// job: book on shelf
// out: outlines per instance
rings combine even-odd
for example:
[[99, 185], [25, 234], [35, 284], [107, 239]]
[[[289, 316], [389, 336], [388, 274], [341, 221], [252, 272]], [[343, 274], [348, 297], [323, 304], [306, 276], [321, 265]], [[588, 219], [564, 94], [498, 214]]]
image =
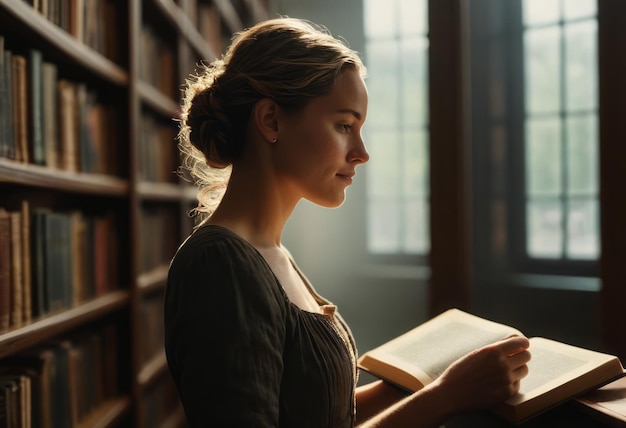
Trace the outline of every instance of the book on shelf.
[[27, 62], [26, 57], [16, 54], [12, 54], [12, 92], [13, 104], [12, 109], [13, 113], [14, 149], [14, 156], [17, 161], [29, 163], [29, 155], [28, 144], [29, 140], [28, 133], [28, 119]]
[[13, 67], [12, 52], [5, 48], [5, 38], [0, 34], [0, 112], [3, 112], [0, 115], [0, 157], [9, 158], [13, 157], [14, 138], [13, 133], [13, 96], [12, 71]]
[[[445, 371], [450, 364], [474, 350], [514, 334], [523, 335], [520, 331], [512, 327], [485, 319], [456, 309], [451, 309], [398, 337], [362, 355], [357, 362], [360, 368], [376, 376], [410, 391], [417, 391], [433, 381]], [[624, 369], [618, 357], [539, 337], [529, 338], [532, 358], [528, 365], [530, 374], [522, 380], [519, 393], [489, 410], [507, 420], [518, 423], [530, 418], [554, 406], [623, 376]]]
[[44, 142], [43, 125], [43, 78], [42, 71], [43, 59], [41, 51], [34, 49], [30, 49], [28, 57], [28, 82], [29, 106], [30, 142], [30, 146], [32, 154], [31, 158], [33, 163], [40, 165], [46, 165]]
[[56, 65], [52, 63], [43, 61], [42, 66], [42, 121], [43, 135], [45, 135], [44, 144], [44, 154], [45, 164], [52, 168], [59, 168], [58, 152], [60, 153], [58, 121], [58, 101], [57, 89], [58, 71]]
[[208, 45], [212, 53], [217, 56], [222, 52], [224, 47], [223, 44], [222, 30], [220, 13], [215, 4], [211, 3], [203, 3], [198, 6], [198, 29], [201, 35]]
[[11, 314], [10, 323], [12, 326], [19, 327], [22, 325], [23, 315], [23, 286], [22, 245], [22, 235], [21, 216], [20, 212], [10, 212], [11, 253], [11, 296], [10, 300], [11, 308]]
[[[118, 394], [117, 385], [117, 370], [116, 360], [108, 357], [110, 341], [117, 341], [115, 325], [107, 324], [102, 329], [88, 333], [82, 333], [69, 338], [47, 341], [41, 345], [18, 354], [7, 357], [0, 361], [0, 380], [3, 386], [10, 385], [8, 396], [0, 388], [0, 400], [5, 396], [5, 413], [12, 415], [14, 420], [30, 420], [31, 424], [15, 425], [48, 428], [60, 426], [76, 426], [102, 403]], [[0, 426], [7, 426], [3, 421], [0, 414]]]
[[8, 330], [10, 323], [11, 303], [10, 305], [11, 287], [11, 253], [10, 214], [4, 209], [0, 207], [0, 333]]

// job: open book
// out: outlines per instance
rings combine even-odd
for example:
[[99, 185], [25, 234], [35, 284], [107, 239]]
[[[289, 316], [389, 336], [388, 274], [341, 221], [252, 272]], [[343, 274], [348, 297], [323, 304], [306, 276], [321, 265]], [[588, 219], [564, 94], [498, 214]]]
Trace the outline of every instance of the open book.
[[[473, 350], [515, 334], [523, 334], [514, 328], [478, 317], [456, 309], [451, 309], [402, 335], [362, 355], [358, 361], [359, 368], [410, 391], [417, 391], [441, 375], [451, 363]], [[513, 423], [519, 423], [555, 405], [624, 375], [624, 368], [617, 357], [569, 345], [548, 339], [536, 337], [530, 339], [531, 360], [528, 364], [530, 374], [522, 380], [519, 393], [490, 410]]]

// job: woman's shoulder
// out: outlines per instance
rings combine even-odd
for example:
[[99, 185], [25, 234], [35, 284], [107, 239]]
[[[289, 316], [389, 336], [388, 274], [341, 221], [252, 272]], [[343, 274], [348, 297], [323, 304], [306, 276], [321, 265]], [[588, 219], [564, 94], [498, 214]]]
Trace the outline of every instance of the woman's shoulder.
[[174, 257], [174, 261], [182, 258], [187, 259], [195, 257], [200, 257], [204, 254], [211, 253], [216, 257], [225, 258], [248, 255], [247, 256], [253, 258], [261, 257], [253, 246], [233, 232], [224, 227], [216, 225], [207, 224], [199, 227], [184, 241], [177, 251]]
[[181, 282], [187, 284], [193, 282], [230, 284], [235, 283], [247, 284], [254, 283], [265, 283], [268, 287], [260, 287], [267, 290], [275, 288], [275, 278], [272, 271], [260, 253], [248, 242], [227, 228], [215, 225], [203, 225], [195, 230], [180, 247], [173, 258], [169, 268], [168, 282], [173, 283]]

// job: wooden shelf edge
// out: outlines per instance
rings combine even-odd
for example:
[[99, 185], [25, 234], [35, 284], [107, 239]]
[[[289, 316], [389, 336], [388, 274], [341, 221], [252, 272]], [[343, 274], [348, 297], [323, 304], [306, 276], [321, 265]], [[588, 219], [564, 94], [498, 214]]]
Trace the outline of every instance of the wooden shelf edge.
[[167, 361], [165, 352], [163, 349], [145, 364], [137, 375], [137, 383], [142, 390], [146, 389], [153, 383], [163, 374], [167, 371]]
[[89, 415], [78, 423], [78, 428], [105, 428], [113, 426], [117, 426], [123, 417], [130, 412], [131, 404], [130, 396], [121, 396], [116, 398], [108, 400], [103, 403]]
[[179, 104], [145, 81], [137, 81], [137, 90], [141, 100], [151, 108], [166, 116], [173, 118], [175, 117], [180, 107]]
[[141, 274], [137, 279], [137, 286], [140, 291], [142, 295], [164, 288], [165, 284], [166, 284], [169, 267], [168, 265], [162, 265], [152, 270], [152, 271]]
[[47, 338], [60, 334], [122, 308], [129, 305], [130, 299], [130, 292], [121, 290], [112, 292], [65, 311], [46, 316], [27, 325], [9, 331], [0, 335], [0, 358], [17, 353], [30, 347]]
[[188, 195], [185, 189], [186, 186], [180, 184], [140, 181], [142, 182], [137, 183], [136, 189], [138, 194], [141, 198], [147, 199], [169, 201], [179, 201], [186, 198]]
[[229, 29], [230, 32], [233, 33], [242, 30], [244, 26], [236, 10], [232, 4], [230, 0], [214, 0], [214, 4], [216, 5]]
[[217, 54], [210, 49], [208, 45], [203, 39], [189, 18], [180, 7], [171, 0], [153, 0], [157, 7], [159, 7], [162, 13], [167, 16], [171, 23], [176, 26], [179, 32], [192, 46], [204, 59], [212, 60], [216, 58]]
[[160, 428], [179, 428], [185, 426], [186, 419], [182, 405], [178, 405], [170, 414], [167, 418], [160, 426]]
[[91, 174], [54, 169], [38, 165], [21, 163], [8, 159], [0, 158], [0, 182], [7, 182], [26, 185], [33, 187], [38, 187], [68, 191], [78, 193], [85, 193], [102, 195], [125, 196], [129, 193], [129, 186], [128, 181], [115, 177], [99, 174]]
[[252, 16], [254, 21], [257, 22], [263, 21], [269, 19], [269, 15], [265, 7], [262, 5], [261, 0], [245, 0], [246, 6], [247, 4], [248, 9], [252, 11]]
[[115, 84], [122, 86], [128, 85], [129, 77], [127, 72], [107, 58], [99, 53], [93, 50], [36, 12], [33, 8], [23, 1], [0, 0], [0, 5], [23, 24], [35, 33], [53, 45], [60, 51], [67, 55], [85, 67]]

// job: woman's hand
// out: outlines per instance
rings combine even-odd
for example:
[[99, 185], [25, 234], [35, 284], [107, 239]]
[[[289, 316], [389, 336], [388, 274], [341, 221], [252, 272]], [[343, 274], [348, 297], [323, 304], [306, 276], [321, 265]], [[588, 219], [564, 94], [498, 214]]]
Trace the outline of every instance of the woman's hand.
[[510, 397], [519, 391], [520, 380], [528, 374], [527, 364], [530, 359], [529, 342], [527, 338], [520, 336], [512, 336], [505, 339], [483, 347], [461, 358], [452, 364], [448, 368], [429, 388], [438, 389], [450, 406], [450, 413], [454, 414], [484, 408], [503, 401]]

